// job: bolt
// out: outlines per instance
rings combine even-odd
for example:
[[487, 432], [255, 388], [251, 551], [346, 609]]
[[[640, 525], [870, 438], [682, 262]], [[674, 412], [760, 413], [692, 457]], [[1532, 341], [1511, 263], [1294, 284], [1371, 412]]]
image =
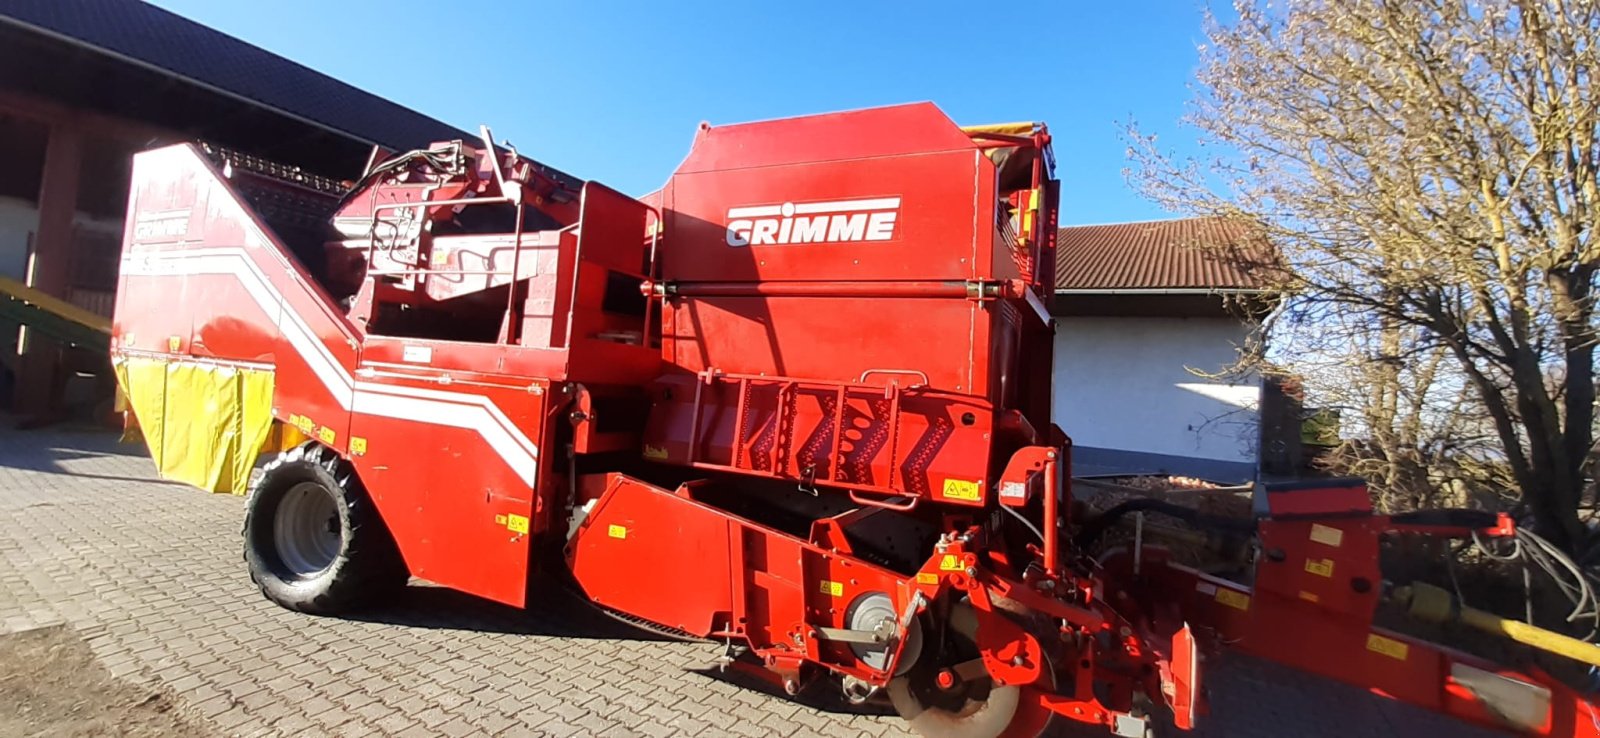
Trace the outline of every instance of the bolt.
[[790, 696], [794, 696], [798, 694], [800, 690], [799, 683], [794, 679], [790, 678], [784, 680], [784, 688], [786, 693]]
[[944, 669], [938, 672], [936, 679], [938, 686], [944, 689], [951, 689], [955, 684], [955, 677], [952, 671], [948, 669]]
[[965, 574], [969, 577], [976, 577], [977, 571], [974, 567], [969, 567], [965, 570]]

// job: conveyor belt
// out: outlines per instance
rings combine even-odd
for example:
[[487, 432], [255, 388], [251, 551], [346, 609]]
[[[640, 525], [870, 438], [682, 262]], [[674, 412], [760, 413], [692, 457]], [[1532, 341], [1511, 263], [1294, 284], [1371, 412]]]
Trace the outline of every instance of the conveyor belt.
[[17, 323], [48, 337], [66, 344], [96, 351], [109, 351], [111, 320], [8, 278], [0, 277], [0, 321]]

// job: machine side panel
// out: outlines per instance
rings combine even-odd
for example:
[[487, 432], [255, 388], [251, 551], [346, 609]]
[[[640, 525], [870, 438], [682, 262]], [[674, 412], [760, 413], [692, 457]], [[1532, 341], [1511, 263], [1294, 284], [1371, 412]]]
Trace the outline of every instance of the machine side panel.
[[[537, 436], [543, 425], [543, 389], [526, 379], [512, 388], [442, 385], [433, 369], [427, 383], [380, 379], [356, 366], [362, 336], [223, 178], [194, 148], [183, 144], [135, 156], [130, 230], [124, 253], [124, 286], [114, 328], [122, 352], [162, 352], [176, 357], [193, 352], [210, 361], [269, 361], [275, 375], [272, 415], [352, 459], [386, 521], [393, 521], [408, 561], [416, 557], [438, 582], [512, 604], [522, 604], [527, 566], [527, 541], [533, 510], [532, 491], [539, 481]], [[351, 432], [352, 411], [364, 419], [354, 439]], [[409, 481], [394, 483], [403, 468]], [[379, 459], [367, 453], [375, 444]]]
[[733, 561], [736, 528], [721, 515], [675, 515], [682, 506], [657, 498], [658, 489], [618, 475], [610, 478], [607, 490], [567, 548], [572, 571], [588, 598], [601, 605], [702, 637], [728, 626], [733, 610], [733, 577], [741, 575]]
[[829, 161], [930, 152], [976, 149], [971, 139], [934, 104], [925, 102], [724, 126], [704, 127], [678, 172], [689, 172], [770, 166], [801, 162]]
[[[975, 195], [976, 169], [993, 167], [969, 150], [679, 174], [672, 179], [662, 275], [668, 281], [822, 281], [964, 280], [988, 275], [993, 224], [976, 227], [977, 221], [993, 219], [993, 196]], [[973, 216], [984, 206], [991, 215], [986, 219]]]
[[958, 394], [909, 390], [895, 393], [873, 386], [846, 387], [770, 377], [704, 380], [686, 375], [662, 381], [645, 433], [645, 456], [662, 462], [737, 471], [758, 476], [793, 480], [807, 486], [846, 488], [885, 495], [908, 495], [957, 504], [980, 505], [988, 498], [989, 480], [984, 472], [993, 432], [992, 408], [980, 399]]
[[371, 379], [360, 379], [351, 423], [352, 453], [363, 478], [414, 576], [514, 606], [525, 605], [530, 543], [541, 507], [536, 504], [534, 490], [540, 486], [539, 442], [543, 431], [548, 384], [451, 372], [451, 383], [470, 384], [471, 392], [441, 392], [437, 370], [426, 376], [404, 377], [404, 371], [390, 368]]
[[[986, 376], [975, 376], [976, 362], [989, 356], [989, 323], [982, 304], [961, 299], [808, 297], [719, 297], [688, 300], [668, 305], [664, 333], [672, 337], [670, 359], [677, 367], [696, 372], [713, 367], [722, 372], [857, 381], [867, 372], [920, 372], [914, 381], [944, 390], [984, 395]], [[884, 376], [868, 379], [882, 385]]]
[[566, 550], [572, 572], [585, 593], [598, 604], [694, 635], [741, 638], [794, 669], [802, 657], [855, 677], [882, 680], [885, 673], [860, 660], [845, 643], [823, 639], [821, 629], [848, 629], [853, 606], [876, 595], [895, 613], [905, 612], [916, 590], [902, 576], [852, 556], [774, 530], [696, 501], [692, 484], [671, 492], [616, 473]]

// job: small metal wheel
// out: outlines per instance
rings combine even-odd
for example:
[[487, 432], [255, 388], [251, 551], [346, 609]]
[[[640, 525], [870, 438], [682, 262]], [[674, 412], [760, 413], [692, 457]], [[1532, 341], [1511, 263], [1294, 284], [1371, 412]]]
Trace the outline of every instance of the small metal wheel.
[[1021, 689], [1015, 686], [996, 686], [986, 677], [967, 680], [952, 678], [948, 666], [978, 657], [976, 643], [977, 617], [970, 605], [960, 604], [952, 608], [946, 630], [947, 638], [942, 656], [934, 657], [940, 650], [927, 643], [921, 647], [923, 657], [907, 671], [888, 682], [887, 692], [893, 706], [915, 732], [927, 738], [998, 738], [1013, 724], [1019, 713]]

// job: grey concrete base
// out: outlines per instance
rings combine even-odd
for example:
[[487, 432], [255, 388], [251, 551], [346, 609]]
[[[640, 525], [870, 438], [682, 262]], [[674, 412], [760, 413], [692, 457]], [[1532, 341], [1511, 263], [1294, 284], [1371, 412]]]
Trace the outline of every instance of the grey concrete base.
[[1189, 476], [1227, 484], [1250, 483], [1256, 479], [1256, 466], [1248, 462], [1235, 462], [1133, 451], [1078, 446], [1073, 448], [1073, 475], [1080, 476], [1154, 474]]

